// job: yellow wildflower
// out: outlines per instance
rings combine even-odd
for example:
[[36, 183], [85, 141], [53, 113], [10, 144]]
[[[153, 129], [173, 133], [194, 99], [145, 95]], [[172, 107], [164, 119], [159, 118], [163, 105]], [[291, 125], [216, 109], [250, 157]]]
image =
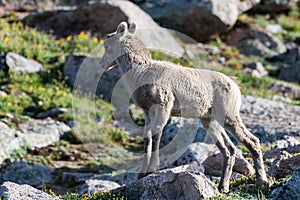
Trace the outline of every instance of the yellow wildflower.
[[250, 157], [246, 157], [247, 162], [248, 161], [251, 161], [253, 159]]
[[154, 52], [154, 56], [157, 57], [159, 56], [159, 52]]
[[192, 67], [193, 66], [193, 62], [189, 61], [188, 64], [188, 66]]
[[7, 26], [6, 29], [6, 31], [10, 32], [11, 30], [9, 26]]
[[56, 195], [51, 188], [50, 190], [49, 188], [49, 192], [52, 196], [56, 196]]
[[88, 35], [83, 32], [82, 32], [77, 36], [79, 40], [80, 39], [87, 39], [88, 37]]
[[23, 27], [23, 23], [19, 21], [17, 24], [18, 27]]
[[40, 91], [44, 91], [46, 89], [42, 87], [38, 87], [39, 92]]
[[5, 37], [4, 40], [5, 42], [9, 42], [10, 40], [10, 38], [9, 37]]
[[73, 36], [68, 36], [66, 39], [67, 41], [71, 41], [72, 37]]
[[98, 41], [97, 37], [93, 37], [93, 42], [97, 43]]
[[104, 43], [104, 39], [100, 39], [99, 43], [102, 44]]

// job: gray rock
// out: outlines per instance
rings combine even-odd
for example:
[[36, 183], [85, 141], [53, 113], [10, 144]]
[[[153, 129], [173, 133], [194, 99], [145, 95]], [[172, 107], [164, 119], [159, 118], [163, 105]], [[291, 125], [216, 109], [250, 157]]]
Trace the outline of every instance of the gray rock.
[[21, 184], [27, 184], [33, 186], [40, 186], [46, 183], [50, 183], [52, 179], [52, 175], [53, 169], [40, 165], [32, 163], [28, 163], [24, 161], [19, 161], [12, 163], [12, 164], [0, 169], [0, 180], [3, 181], [10, 181]]
[[31, 120], [27, 122], [20, 124], [19, 127], [22, 131], [15, 130], [10, 128], [6, 125], [4, 123], [0, 123], [0, 163], [2, 163], [5, 159], [10, 158], [12, 152], [21, 148], [26, 145], [32, 148], [37, 147], [43, 147], [53, 143], [59, 141], [61, 136], [66, 132], [70, 131], [70, 127], [61, 122], [57, 122], [49, 118], [45, 120]]
[[261, 0], [260, 4], [258, 4], [252, 8], [251, 12], [260, 13], [275, 13], [288, 11], [291, 7], [296, 6], [296, 5], [298, 1], [296, 0], [285, 0], [281, 1], [275, 0]]
[[279, 139], [286, 135], [297, 137], [300, 137], [300, 123], [299, 125], [300, 117], [300, 107], [298, 106], [289, 105], [282, 103], [264, 99], [250, 96], [244, 96], [243, 99], [240, 113], [243, 121], [251, 132], [259, 138], [262, 143], [269, 142], [274, 142]]
[[230, 27], [234, 25], [237, 19], [239, 13], [243, 12], [249, 9], [258, 2], [257, 0], [237, 1], [222, 1], [212, 0], [206, 1], [202, 0], [196, 1], [183, 0], [175, 1], [170, 0], [164, 1], [155, 0], [151, 0], [144, 3], [140, 3], [139, 6], [153, 17], [157, 21], [164, 27], [170, 28], [185, 34], [193, 38], [198, 41], [204, 41], [208, 40], [211, 35], [215, 33], [222, 32], [226, 30]]
[[209, 198], [215, 196], [217, 192], [217, 190], [209, 180], [205, 176], [205, 175], [199, 172], [196, 166], [192, 165], [187, 165], [169, 169], [161, 170], [154, 173], [136, 181], [132, 183], [111, 191], [113, 193], [120, 193], [124, 195], [129, 199], [160, 199], [164, 200], [175, 199], [198, 199]]
[[265, 58], [270, 57], [284, 53], [287, 51], [286, 47], [283, 42], [282, 42], [277, 38], [266, 32], [262, 30], [254, 28], [238, 28], [234, 30], [228, 35], [226, 40], [227, 44], [231, 45], [232, 46], [236, 46], [240, 52], [244, 54], [249, 56], [253, 55], [260, 56]]
[[266, 30], [274, 34], [278, 33], [282, 31], [282, 26], [279, 24], [267, 24], [265, 27]]
[[17, 149], [21, 149], [24, 145], [24, 141], [22, 138], [22, 133], [20, 133], [20, 132], [10, 128], [5, 124], [2, 122], [0, 122], [0, 163], [1, 163], [6, 159], [10, 157], [13, 150]]
[[108, 101], [110, 101], [113, 89], [115, 85], [121, 76], [120, 72], [117, 65], [110, 70], [104, 71], [101, 77], [96, 72], [101, 68], [99, 62], [100, 64], [100, 58], [71, 55], [67, 56], [65, 64], [63, 68], [63, 75], [67, 80], [67, 81], [71, 86], [76, 87], [73, 89], [79, 90], [83, 92], [92, 93], [97, 95]]
[[0, 185], [0, 198], [4, 200], [51, 200], [58, 200], [61, 198], [53, 196], [52, 196], [42, 191], [25, 184], [22, 185], [7, 181]]
[[27, 73], [33, 73], [38, 72], [42, 70], [42, 64], [39, 63], [33, 60], [26, 59], [26, 58], [18, 54], [10, 52], [6, 56], [6, 63], [10, 70], [15, 71], [17, 71]]
[[295, 82], [300, 83], [300, 46], [297, 47], [292, 49], [290, 49], [287, 53], [276, 56], [270, 59], [272, 61], [278, 62], [278, 61], [283, 63], [280, 69], [279, 78], [280, 79], [287, 81]]
[[60, 137], [71, 130], [70, 127], [61, 122], [55, 121], [50, 118], [48, 118], [44, 120], [33, 120], [33, 119], [27, 122], [23, 123], [19, 125], [23, 133], [22, 138], [23, 139], [25, 144], [27, 144], [31, 147], [38, 147], [38, 148], [50, 145], [51, 144], [60, 140]]
[[238, 9], [240, 14], [244, 13], [245, 12], [254, 7], [254, 6], [259, 4], [261, 0], [238, 0], [237, 3]]
[[271, 176], [277, 178], [282, 178], [288, 175], [292, 174], [295, 169], [300, 166], [300, 155], [291, 156], [293, 155], [286, 153], [285, 153], [275, 160], [273, 162], [268, 172], [269, 176]]
[[41, 119], [45, 119], [49, 117], [52, 118], [57, 118], [59, 115], [68, 111], [68, 109], [64, 108], [53, 108], [47, 111], [41, 112], [36, 115], [36, 118]]
[[87, 194], [91, 195], [95, 193], [93, 192], [107, 192], [109, 191], [117, 188], [121, 186], [117, 183], [112, 181], [103, 180], [91, 179], [86, 181], [85, 182], [84, 184], [77, 187], [77, 192], [80, 194]]
[[210, 54], [211, 55], [215, 55], [219, 53], [220, 51], [218, 47], [209, 45], [205, 45], [201, 43], [197, 43], [193, 44], [186, 44], [185, 47], [185, 52], [188, 57], [193, 60], [196, 58], [200, 58], [199, 57], [204, 59], [205, 58]]
[[110, 181], [115, 182], [121, 185], [125, 184], [129, 184], [134, 182], [138, 180], [138, 174], [139, 170], [136, 166], [136, 168], [132, 169], [129, 171], [124, 173], [120, 173], [116, 175], [108, 174], [107, 174], [96, 176], [92, 179], [102, 180], [106, 180]]
[[47, 11], [30, 15], [23, 20], [25, 24], [43, 31], [50, 32], [59, 37], [66, 37], [69, 35], [78, 34], [82, 31], [88, 31], [103, 38], [108, 33], [113, 32], [121, 21], [135, 22], [137, 26], [137, 38], [148, 48], [160, 50], [178, 56], [182, 56], [184, 52], [183, 48], [179, 45], [172, 35], [166, 30], [159, 27], [150, 16], [133, 3], [126, 0], [122, 1], [116, 1], [110, 0], [108, 1], [102, 0], [92, 4], [78, 7], [74, 10]]
[[[222, 173], [223, 159], [223, 158], [222, 154], [218, 151], [216, 151], [216, 152], [209, 156], [203, 163], [204, 169], [204, 173], [207, 175], [220, 177]], [[238, 152], [236, 156], [235, 163], [232, 171], [238, 173], [247, 177], [249, 177], [255, 174], [255, 170], [251, 164], [243, 157], [242, 153], [238, 151]]]
[[282, 82], [276, 82], [272, 84], [268, 87], [268, 89], [276, 92], [281, 93], [282, 96], [290, 98], [300, 98], [300, 87], [295, 85], [289, 84]]
[[293, 175], [291, 179], [281, 187], [276, 189], [272, 191], [271, 198], [272, 199], [274, 200], [279, 199], [286, 200], [295, 199], [295, 200], [300, 198], [300, 167], [298, 167], [293, 173]]
[[265, 68], [261, 62], [254, 62], [247, 64], [244, 69], [243, 71], [247, 74], [250, 74], [255, 77], [260, 78], [264, 76], [267, 76], [268, 75], [268, 71]]
[[[264, 155], [264, 159], [270, 161], [270, 163], [273, 163], [275, 159], [282, 160], [280, 159], [286, 158], [284, 159], [292, 157], [291, 155], [300, 153], [300, 144], [297, 145], [293, 146], [291, 146], [286, 148], [278, 149], [280, 148], [275, 148], [265, 152]], [[283, 156], [285, 157], [282, 157]]]
[[63, 184], [68, 184], [66, 185], [73, 184], [77, 184], [82, 183], [90, 179], [95, 175], [91, 173], [87, 173], [71, 172], [64, 172], [62, 173], [62, 177], [61, 179]]
[[5, 58], [6, 56], [4, 52], [0, 52], [0, 71], [2, 71], [7, 72], [8, 70], [8, 66], [6, 64], [6, 59]]
[[[221, 176], [222, 172], [223, 161], [223, 157], [219, 151], [216, 146], [209, 146], [206, 144], [198, 142], [189, 145], [187, 149], [170, 167], [174, 167], [189, 164], [195, 162], [200, 165], [203, 164], [201, 172], [211, 176]], [[238, 152], [237, 155], [234, 166], [233, 171], [248, 177], [254, 174], [255, 172], [254, 168], [250, 165], [248, 161], [247, 162], [241, 153], [242, 152]]]
[[205, 56], [209, 55], [208, 54], [208, 53], [204, 47], [204, 45], [200, 43], [196, 43], [198, 44], [188, 44], [185, 46], [185, 50], [187, 55], [190, 59], [194, 59], [198, 57]]
[[285, 148], [287, 148], [292, 146], [296, 146], [296, 145], [300, 144], [300, 143], [296, 138], [291, 136], [286, 135], [281, 139], [276, 141], [275, 149], [276, 148], [280, 149]]

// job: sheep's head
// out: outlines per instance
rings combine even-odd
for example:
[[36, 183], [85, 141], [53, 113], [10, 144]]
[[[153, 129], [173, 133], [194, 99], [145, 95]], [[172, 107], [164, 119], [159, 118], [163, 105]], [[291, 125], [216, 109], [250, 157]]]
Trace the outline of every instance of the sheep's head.
[[128, 26], [126, 22], [121, 22], [118, 26], [116, 31], [107, 35], [105, 38], [104, 43], [105, 52], [102, 58], [101, 63], [101, 67], [106, 69], [116, 64], [116, 60], [120, 57], [123, 52], [124, 46], [124, 39], [127, 38], [127, 39], [133, 37], [136, 31], [136, 26], [133, 22], [128, 29]]

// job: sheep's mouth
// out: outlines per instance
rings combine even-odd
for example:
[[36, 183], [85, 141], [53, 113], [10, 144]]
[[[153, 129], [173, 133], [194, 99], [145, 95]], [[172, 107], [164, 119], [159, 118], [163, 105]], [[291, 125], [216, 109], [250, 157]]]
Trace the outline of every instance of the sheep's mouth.
[[107, 62], [102, 62], [101, 60], [100, 65], [100, 67], [106, 71], [107, 71], [111, 70], [115, 65], [116, 67], [117, 62], [116, 64], [116, 61], [114, 61], [109, 64], [105, 63]]

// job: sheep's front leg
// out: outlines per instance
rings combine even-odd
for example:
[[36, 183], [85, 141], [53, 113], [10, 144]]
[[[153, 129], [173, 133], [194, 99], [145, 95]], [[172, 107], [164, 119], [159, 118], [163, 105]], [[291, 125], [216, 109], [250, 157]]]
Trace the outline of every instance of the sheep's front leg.
[[152, 172], [156, 170], [159, 165], [159, 146], [163, 128], [166, 124], [170, 115], [171, 109], [173, 104], [171, 102], [164, 105], [153, 105], [149, 111], [149, 115], [145, 114], [146, 118], [146, 123], [144, 135], [144, 149], [145, 147], [144, 157], [139, 177], [140, 178], [144, 176], [149, 172]]
[[151, 131], [150, 118], [149, 116], [146, 112], [144, 113], [145, 117], [145, 125], [143, 137], [144, 137], [144, 156], [142, 164], [138, 178], [142, 178], [143, 177], [147, 174], [150, 161], [151, 157], [152, 147], [152, 136]]
[[162, 134], [163, 129], [165, 125], [166, 125], [169, 118], [170, 113], [171, 109], [170, 105], [168, 106], [161, 106], [161, 105], [155, 107], [155, 114], [153, 120], [152, 124], [151, 122], [152, 142], [152, 151], [150, 163], [148, 170], [150, 172], [156, 171], [159, 166], [160, 162], [159, 157], [159, 151], [160, 141]]

